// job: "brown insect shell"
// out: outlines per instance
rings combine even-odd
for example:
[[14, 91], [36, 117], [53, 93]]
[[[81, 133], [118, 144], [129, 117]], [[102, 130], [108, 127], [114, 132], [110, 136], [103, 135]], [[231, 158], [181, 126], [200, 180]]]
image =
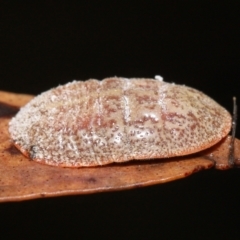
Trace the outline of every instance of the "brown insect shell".
[[74, 81], [65, 85], [54, 88], [37, 96], [25, 106], [18, 113], [10, 122], [9, 131], [15, 145], [25, 155], [39, 162], [51, 165], [70, 167], [93, 166], [108, 164], [114, 162], [123, 162], [136, 159], [166, 158], [194, 153], [210, 147], [218, 142], [229, 133], [231, 126], [231, 116], [227, 111], [213, 100], [201, 92], [189, 87], [164, 82], [159, 79], [130, 79], [113, 77], [102, 80]]

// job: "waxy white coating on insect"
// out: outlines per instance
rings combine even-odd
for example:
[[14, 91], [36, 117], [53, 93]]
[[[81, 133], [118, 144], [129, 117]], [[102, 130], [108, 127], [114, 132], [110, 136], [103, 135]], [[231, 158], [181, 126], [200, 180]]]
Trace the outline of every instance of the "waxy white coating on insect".
[[102, 165], [114, 162], [123, 162], [135, 159], [142, 159], [165, 158], [185, 155], [197, 152], [209, 147], [218, 142], [229, 133], [231, 126], [231, 116], [227, 111], [213, 100], [201, 92], [192, 88], [151, 79], [130, 79], [113, 77], [102, 80], [74, 81], [65, 85], [55, 88], [43, 93], [36, 97], [20, 110], [18, 114], [10, 121], [9, 131], [15, 145], [27, 156], [37, 161], [52, 165], [73, 167]]
[[163, 77], [159, 75], [156, 75], [155, 78], [156, 80], [163, 81]]

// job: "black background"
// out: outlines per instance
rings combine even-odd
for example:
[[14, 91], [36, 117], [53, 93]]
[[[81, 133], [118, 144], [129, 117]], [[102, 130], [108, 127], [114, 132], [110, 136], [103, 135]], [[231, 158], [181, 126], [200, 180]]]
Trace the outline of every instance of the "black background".
[[[202, 91], [213, 98], [230, 111], [232, 111], [232, 96], [240, 96], [240, 73], [239, 69], [240, 57], [239, 37], [240, 21], [239, 13], [240, 7], [239, 1], [103, 1], [71, 1], [67, 3], [49, 0], [38, 3], [31, 1], [1, 1], [0, 89], [6, 91], [36, 94], [74, 79], [83, 80], [94, 78], [100, 79], [112, 76], [137, 77], [153, 77], [157, 74], [162, 75], [166, 81], [189, 85]], [[42, 199], [15, 203], [5, 203], [0, 205], [0, 217], [1, 239], [7, 239], [13, 236], [24, 239], [28, 236], [32, 238], [56, 238], [61, 236], [67, 239], [140, 239], [240, 239], [240, 170], [217, 171], [213, 170], [198, 173], [188, 178], [162, 185], [133, 190], [99, 194]], [[239, 129], [236, 136], [240, 137]]]

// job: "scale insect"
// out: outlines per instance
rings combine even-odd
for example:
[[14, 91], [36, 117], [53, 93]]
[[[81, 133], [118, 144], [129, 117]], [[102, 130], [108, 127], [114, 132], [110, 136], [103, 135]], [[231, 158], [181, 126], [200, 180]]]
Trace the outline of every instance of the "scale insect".
[[15, 146], [26, 156], [38, 162], [56, 166], [71, 167], [81, 167], [98, 166], [118, 162], [118, 163], [133, 160], [163, 159], [178, 156], [182, 156], [198, 152], [216, 144], [230, 132], [232, 121], [231, 115], [221, 106], [209, 97], [197, 90], [186, 86], [164, 82], [158, 75], [155, 79], [135, 78], [130, 79], [117, 77], [107, 78], [100, 81], [93, 79], [86, 81], [74, 81], [65, 85], [59, 86], [43, 93], [36, 97], [23, 107], [9, 123], [9, 132]]

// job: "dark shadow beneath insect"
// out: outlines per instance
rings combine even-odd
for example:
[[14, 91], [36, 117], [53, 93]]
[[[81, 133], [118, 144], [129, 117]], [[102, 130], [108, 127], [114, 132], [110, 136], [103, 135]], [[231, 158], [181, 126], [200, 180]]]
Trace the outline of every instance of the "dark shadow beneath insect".
[[7, 117], [15, 115], [19, 110], [19, 107], [18, 107], [8, 104], [1, 102], [0, 103], [0, 118], [3, 117]]
[[5, 150], [12, 155], [18, 155], [22, 153], [12, 144], [9, 146], [10, 147]]

